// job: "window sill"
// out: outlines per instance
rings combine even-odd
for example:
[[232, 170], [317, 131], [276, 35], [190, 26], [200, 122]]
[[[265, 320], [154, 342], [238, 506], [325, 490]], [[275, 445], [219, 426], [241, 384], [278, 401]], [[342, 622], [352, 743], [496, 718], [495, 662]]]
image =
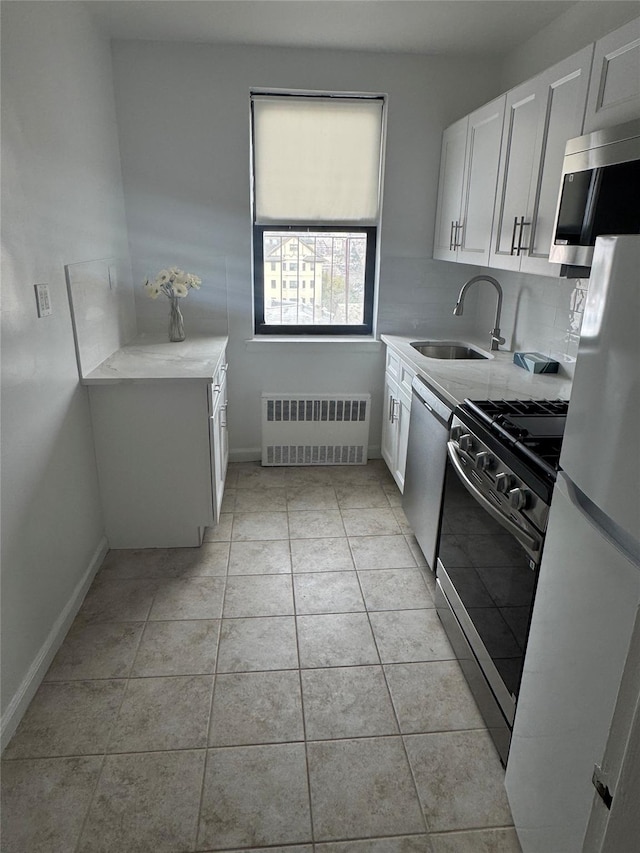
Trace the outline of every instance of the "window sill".
[[331, 346], [332, 351], [337, 350], [351, 350], [356, 349], [360, 352], [378, 352], [383, 346], [382, 342], [372, 337], [360, 336], [342, 336], [338, 337], [330, 336], [300, 336], [264, 335], [245, 340], [245, 349], [249, 352], [264, 352], [265, 348], [282, 346], [295, 348], [304, 347], [308, 349], [316, 347], [321, 350]]

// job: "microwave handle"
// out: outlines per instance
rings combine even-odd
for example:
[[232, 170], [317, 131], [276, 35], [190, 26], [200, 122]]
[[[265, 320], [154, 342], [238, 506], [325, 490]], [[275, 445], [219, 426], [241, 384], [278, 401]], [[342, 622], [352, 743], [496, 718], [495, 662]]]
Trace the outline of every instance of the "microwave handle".
[[447, 450], [450, 461], [459, 478], [466, 489], [491, 516], [507, 530], [524, 546], [533, 552], [539, 551], [541, 544], [540, 540], [532, 536], [497, 510], [488, 500], [471, 482], [467, 477], [463, 467], [458, 457], [455, 442], [449, 440], [447, 444]]

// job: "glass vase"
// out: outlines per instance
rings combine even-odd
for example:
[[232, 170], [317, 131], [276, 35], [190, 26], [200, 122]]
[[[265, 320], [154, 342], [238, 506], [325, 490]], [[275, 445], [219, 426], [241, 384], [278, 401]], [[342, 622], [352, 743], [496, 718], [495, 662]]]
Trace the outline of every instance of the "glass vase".
[[183, 317], [179, 305], [179, 301], [178, 297], [170, 297], [169, 337], [170, 342], [179, 342], [184, 340], [186, 336], [185, 333]]

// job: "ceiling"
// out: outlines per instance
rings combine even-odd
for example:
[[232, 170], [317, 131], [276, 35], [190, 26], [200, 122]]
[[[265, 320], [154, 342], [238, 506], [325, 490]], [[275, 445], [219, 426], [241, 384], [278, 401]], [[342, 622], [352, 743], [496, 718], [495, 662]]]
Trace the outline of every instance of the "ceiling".
[[[575, 1], [551, 0], [89, 0], [89, 6], [111, 37], [155, 40], [338, 49], [431, 54], [502, 55], [513, 49], [574, 5]], [[588, 0], [591, 6], [612, 6], [612, 0]]]

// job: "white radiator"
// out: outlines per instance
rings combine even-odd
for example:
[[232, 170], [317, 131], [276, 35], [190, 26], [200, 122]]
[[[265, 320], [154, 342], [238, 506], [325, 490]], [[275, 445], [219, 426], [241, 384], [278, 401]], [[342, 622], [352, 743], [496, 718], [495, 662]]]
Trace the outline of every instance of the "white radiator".
[[262, 397], [262, 466], [311, 465], [351, 465], [366, 464], [370, 417], [370, 394], [276, 394], [264, 393]]

